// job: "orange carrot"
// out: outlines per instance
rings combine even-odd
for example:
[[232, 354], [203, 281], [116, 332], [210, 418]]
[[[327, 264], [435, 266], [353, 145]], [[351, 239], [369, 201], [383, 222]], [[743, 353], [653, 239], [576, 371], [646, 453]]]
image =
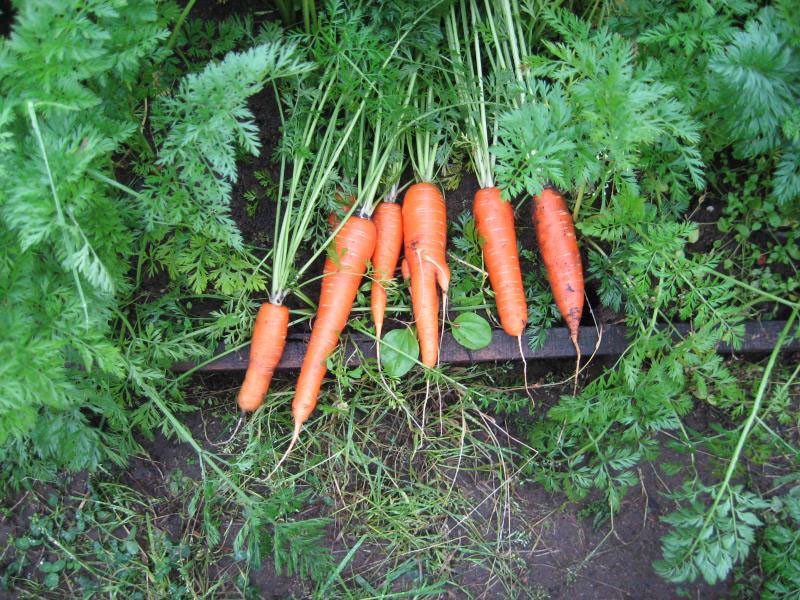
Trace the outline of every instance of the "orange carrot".
[[416, 183], [406, 191], [402, 208], [405, 249], [405, 258], [410, 273], [412, 305], [417, 328], [422, 362], [427, 366], [432, 367], [438, 363], [439, 345], [438, 325], [439, 297], [436, 288], [437, 282], [444, 296], [449, 286], [450, 274], [445, 258], [446, 238], [446, 207], [441, 193], [438, 187], [430, 183]]
[[563, 196], [553, 188], [545, 188], [540, 195], [533, 197], [533, 221], [540, 251], [545, 266], [555, 302], [567, 325], [571, 339], [577, 350], [579, 359], [578, 333], [584, 302], [584, 283], [581, 259], [572, 218], [568, 210]]
[[390, 281], [394, 276], [403, 241], [403, 227], [402, 212], [400, 206], [393, 202], [381, 202], [374, 211], [373, 218], [377, 233], [375, 249], [372, 259], [374, 278], [371, 290], [371, 310], [377, 338], [381, 337], [387, 301], [387, 294], [383, 283]]
[[481, 239], [484, 259], [492, 288], [495, 293], [498, 313], [502, 327], [509, 336], [519, 337], [523, 333], [527, 322], [527, 307], [522, 280], [514, 223], [514, 214], [512, 204], [502, 199], [500, 190], [494, 187], [480, 189], [475, 193], [473, 208], [477, 230]]
[[376, 236], [375, 224], [370, 220], [361, 217], [351, 216], [336, 236], [334, 243], [334, 256], [326, 259], [319, 303], [317, 314], [301, 368], [292, 405], [292, 413], [295, 425], [294, 436], [289, 449], [294, 445], [302, 425], [311, 415], [315, 407], [322, 382], [327, 370], [326, 361], [338, 342], [340, 334], [345, 327], [368, 262], [375, 248]]
[[263, 303], [260, 308], [257, 315], [253, 331], [248, 368], [237, 399], [238, 406], [242, 411], [251, 412], [260, 407], [268, 390], [273, 375], [283, 353], [288, 329], [289, 311], [286, 306], [269, 303]]

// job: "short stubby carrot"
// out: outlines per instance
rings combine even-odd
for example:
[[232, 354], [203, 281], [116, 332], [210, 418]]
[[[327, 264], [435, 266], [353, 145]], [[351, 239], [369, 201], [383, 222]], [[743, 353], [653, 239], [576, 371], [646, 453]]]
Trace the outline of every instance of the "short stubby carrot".
[[240, 409], [245, 412], [251, 412], [260, 407], [269, 388], [275, 369], [280, 361], [284, 350], [288, 329], [289, 311], [286, 306], [269, 303], [265, 303], [260, 306], [255, 322], [250, 350], [248, 366], [243, 383], [238, 395], [237, 402]]
[[566, 323], [573, 343], [577, 346], [578, 333], [584, 302], [584, 282], [581, 258], [577, 242], [573, 220], [562, 195], [554, 189], [548, 187], [535, 197], [533, 203], [533, 222], [541, 255], [546, 268], [548, 278], [556, 304]]
[[393, 279], [403, 242], [403, 228], [402, 211], [399, 205], [393, 202], [380, 202], [373, 214], [373, 219], [376, 229], [376, 241], [374, 253], [372, 257], [373, 273], [373, 281], [371, 291], [371, 312], [375, 326], [376, 337], [380, 338], [382, 330], [387, 302], [387, 295], [384, 284]]
[[517, 245], [514, 223], [514, 212], [511, 203], [502, 199], [500, 190], [494, 187], [480, 189], [475, 195], [473, 206], [476, 228], [480, 237], [484, 259], [492, 288], [495, 294], [498, 313], [503, 330], [510, 336], [518, 337], [524, 332], [528, 316]]
[[446, 205], [438, 187], [429, 183], [417, 183], [409, 188], [405, 195], [402, 208], [405, 257], [411, 281], [412, 306], [420, 344], [421, 361], [430, 368], [437, 364], [439, 351], [438, 314], [440, 305], [437, 284], [445, 295], [449, 286], [450, 272], [446, 262]]
[[341, 333], [345, 327], [369, 260], [375, 250], [376, 232], [374, 223], [366, 218], [351, 216], [336, 236], [332, 255], [326, 259], [317, 314], [301, 368], [292, 405], [292, 413], [295, 424], [295, 435], [299, 435], [300, 427], [311, 415], [316, 405], [322, 382], [327, 371], [326, 361], [337, 345]]

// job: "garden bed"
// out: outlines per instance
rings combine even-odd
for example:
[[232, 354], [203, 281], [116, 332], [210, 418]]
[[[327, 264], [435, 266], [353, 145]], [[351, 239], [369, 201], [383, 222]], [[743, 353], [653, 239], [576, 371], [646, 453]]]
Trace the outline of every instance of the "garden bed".
[[[467, 366], [480, 363], [521, 360], [518, 342], [500, 330], [494, 330], [491, 343], [481, 350], [471, 350], [458, 343], [449, 332], [444, 334], [441, 349], [441, 360], [443, 364]], [[610, 325], [599, 329], [585, 326], [580, 329], [579, 341], [582, 357], [621, 356], [629, 346], [629, 332], [625, 326]], [[767, 354], [773, 350], [782, 330], [787, 326], [785, 321], [746, 322], [741, 346], [734, 348], [722, 341], [717, 347], [718, 353], [740, 355]], [[527, 339], [522, 340], [523, 356], [526, 360], [539, 359], [564, 359], [576, 357], [575, 350], [566, 328], [553, 328], [547, 332], [543, 345], [535, 351], [531, 349]], [[223, 345], [215, 353], [217, 357], [200, 365], [188, 362], [176, 363], [172, 369], [177, 372], [185, 372], [190, 370], [209, 371], [245, 371], [249, 363], [249, 348], [227, 351]], [[346, 366], [356, 366], [364, 360], [376, 359], [375, 342], [372, 338], [356, 334], [346, 338], [341, 344]], [[301, 366], [309, 336], [305, 334], [292, 334], [287, 340], [287, 346], [277, 370], [297, 370]], [[674, 331], [674, 338], [676, 342], [691, 329], [688, 324], [674, 324], [669, 328]], [[800, 350], [800, 340], [793, 339], [783, 345], [781, 352], [791, 352]]]
[[[797, 197], [800, 175], [788, 160], [798, 149], [796, 114], [800, 49], [784, 14], [788, 6], [716, 6], [712, 28], [706, 9], [665, 2], [651, 13], [626, 2], [570, 3], [566, 10], [526, 2], [458, 3], [439, 14], [413, 2], [255, 5], [248, 0], [60, 6], [17, 0], [26, 25], [1, 38], [0, 185], [9, 191], [0, 201], [0, 337], [6, 380], [0, 399], [0, 597], [235, 598], [566, 598], [781, 597], [797, 574], [800, 432], [798, 301]], [[447, 259], [453, 272], [438, 364], [428, 369], [408, 357], [401, 373], [389, 367], [394, 333], [417, 339], [408, 283], [391, 284], [381, 370], [370, 315], [368, 270], [338, 348], [330, 354], [318, 402], [291, 454], [292, 405], [319, 298], [330, 210], [341, 189], [360, 188], [371, 136], [378, 142], [377, 114], [410, 135], [398, 144], [402, 187], [425, 170], [408, 163], [428, 130], [443, 140], [430, 155], [447, 210]], [[512, 192], [529, 324], [519, 341], [501, 331], [480, 238], [472, 219], [473, 199], [487, 173], [478, 166], [473, 106], [489, 114], [494, 184]], [[552, 295], [531, 219], [531, 198], [553, 181], [562, 190], [576, 227], [588, 300], [578, 329], [582, 370], [576, 375], [575, 349]], [[311, 211], [297, 255], [279, 270], [275, 228], [287, 225], [278, 208], [281, 147], [291, 176], [302, 155], [324, 155], [323, 131], [338, 140], [356, 107], [367, 108]], [[255, 311], [276, 292], [292, 313], [287, 346], [264, 402], [244, 416], [236, 409]], [[453, 27], [476, 39], [466, 52], [530, 42], [521, 67], [507, 71], [487, 53], [485, 98], [461, 74]], [[333, 97], [301, 151], [284, 122], [324, 86], [346, 106], [331, 129]], [[481, 316], [485, 344], [454, 335], [464, 314]], [[426, 84], [443, 110], [425, 111], [424, 94], [397, 97]], [[512, 35], [498, 7], [514, 7], [521, 29]], [[401, 69], [381, 57], [389, 47], [400, 48]], [[276, 271], [288, 275], [283, 287], [273, 284]], [[293, 269], [319, 255], [299, 277]], [[302, 196], [316, 179], [298, 181]], [[324, 79], [335, 61], [340, 78]], [[385, 171], [376, 190], [392, 187]], [[381, 102], [365, 101], [380, 86]]]

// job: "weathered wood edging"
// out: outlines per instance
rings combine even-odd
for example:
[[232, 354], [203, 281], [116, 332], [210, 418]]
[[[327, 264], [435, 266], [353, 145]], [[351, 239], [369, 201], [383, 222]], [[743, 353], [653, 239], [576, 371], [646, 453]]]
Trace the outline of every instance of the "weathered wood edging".
[[[441, 362], [449, 364], [462, 365], [485, 362], [520, 360], [519, 349], [516, 338], [509, 337], [501, 330], [494, 330], [491, 344], [482, 350], [471, 351], [458, 344], [448, 331], [444, 335], [441, 350]], [[754, 354], [771, 352], [786, 321], [754, 321], [745, 324], [745, 333], [742, 346], [735, 354]], [[575, 351], [565, 327], [549, 329], [545, 343], [539, 350], [531, 351], [525, 338], [522, 343], [526, 359], [553, 359], [574, 358]], [[628, 345], [626, 326], [610, 325], [604, 329], [596, 356], [619, 356]], [[368, 358], [375, 358], [375, 340], [363, 335], [355, 334], [345, 337], [343, 342], [349, 366], [357, 364], [361, 353]], [[289, 335], [279, 370], [300, 369], [309, 335]], [[224, 356], [202, 367], [200, 371], [237, 371], [247, 369], [249, 346]], [[594, 327], [580, 327], [580, 343], [582, 355], [587, 358], [594, 350], [597, 340], [597, 333]], [[800, 338], [789, 339], [784, 346], [784, 351], [800, 350]], [[173, 366], [173, 371], [184, 372], [194, 367], [194, 363], [181, 362]], [[690, 330], [689, 324], [676, 324], [676, 328], [682, 336]], [[720, 344], [717, 352], [729, 354], [734, 352], [727, 344]]]

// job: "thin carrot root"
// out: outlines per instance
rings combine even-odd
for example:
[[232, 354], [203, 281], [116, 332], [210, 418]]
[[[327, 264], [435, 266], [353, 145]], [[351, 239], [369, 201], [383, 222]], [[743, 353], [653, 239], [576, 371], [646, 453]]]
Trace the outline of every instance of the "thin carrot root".
[[448, 300], [447, 292], [444, 289], [442, 292], [442, 326], [440, 334], [439, 345], [437, 356], [437, 368], [440, 364], [441, 356], [441, 350], [443, 343], [444, 329], [444, 325], [448, 320], [447, 316]]
[[223, 441], [217, 442], [209, 442], [212, 446], [216, 447], [220, 446], [224, 446], [231, 442], [236, 436], [245, 420], [247, 415], [247, 411], [240, 411], [240, 415], [238, 420], [232, 433], [229, 438]]
[[440, 432], [440, 436], [444, 436], [443, 427], [443, 400], [441, 391], [441, 387], [438, 380], [436, 385], [437, 389], [437, 393], [439, 401], [439, 418]]
[[424, 436], [425, 425], [426, 423], [427, 403], [430, 396], [430, 379], [426, 378], [426, 390], [424, 399], [423, 404], [423, 409], [421, 423], [421, 427], [422, 435]]
[[265, 480], [269, 480], [277, 471], [289, 455], [299, 439], [302, 426], [301, 422], [296, 419], [292, 438], [289, 445], [284, 453], [270, 473], [267, 476]]
[[524, 385], [526, 393], [532, 402], [532, 408], [535, 408], [535, 400], [532, 395], [529, 384], [528, 379], [527, 361], [525, 357], [522, 345], [522, 334], [517, 336], [517, 337], [520, 354], [523, 364]]
[[577, 395], [578, 378], [580, 371], [581, 350], [578, 342], [578, 338], [577, 334], [575, 334], [570, 336], [572, 342], [576, 350], [577, 355], [576, 362], [576, 367], [574, 377], [573, 396]]

